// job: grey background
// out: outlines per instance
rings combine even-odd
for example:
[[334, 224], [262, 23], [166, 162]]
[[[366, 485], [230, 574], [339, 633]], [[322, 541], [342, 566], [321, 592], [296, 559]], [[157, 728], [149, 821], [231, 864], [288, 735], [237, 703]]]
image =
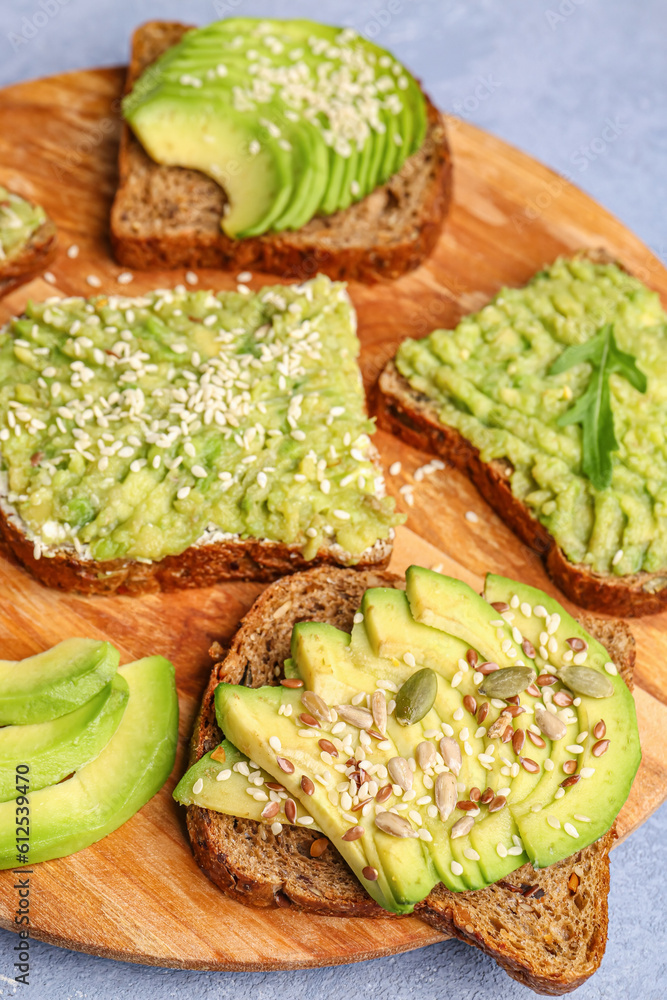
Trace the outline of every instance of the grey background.
[[[310, 0], [218, 0], [211, 2], [164, 0], [0, 0], [0, 85], [73, 68], [124, 62], [131, 28], [152, 17], [202, 23], [228, 15], [309, 16], [354, 27], [395, 52], [420, 77], [436, 102], [525, 150], [572, 179], [631, 227], [663, 260], [667, 260], [666, 196], [667, 192], [667, 3], [663, 0], [391, 0]], [[17, 994], [33, 1000], [92, 1000], [190, 998], [349, 1000], [365, 997], [466, 1000], [531, 997], [530, 991], [508, 979], [492, 961], [459, 942], [450, 942], [394, 958], [334, 969], [272, 974], [196, 973], [149, 969], [80, 955], [33, 942], [30, 987], [11, 985], [14, 935], [0, 931], [0, 997]], [[601, 971], [574, 995], [579, 1000], [665, 999], [667, 992], [665, 873], [667, 866], [667, 805], [613, 853], [609, 943]]]

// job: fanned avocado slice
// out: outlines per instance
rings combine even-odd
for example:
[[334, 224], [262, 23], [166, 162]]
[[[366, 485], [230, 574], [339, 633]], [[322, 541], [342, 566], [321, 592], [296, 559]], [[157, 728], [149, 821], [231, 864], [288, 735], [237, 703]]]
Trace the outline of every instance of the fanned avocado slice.
[[[571, 712], [576, 717], [567, 727], [567, 734], [553, 745], [551, 756], [555, 766], [536, 787], [531, 796], [512, 807], [528, 856], [535, 867], [544, 867], [599, 838], [608, 830], [628, 795], [641, 758], [634, 699], [604, 646], [589, 635], [557, 601], [535, 588], [508, 579], [488, 574], [485, 587], [486, 599], [507, 602], [515, 616], [516, 627], [539, 648], [544, 646], [539, 639], [544, 632], [554, 641], [546, 651], [549, 657], [543, 672], [558, 675], [575, 666], [585, 667], [601, 677], [612, 693], [607, 697], [592, 697], [572, 688], [575, 699]], [[564, 772], [561, 764], [569, 759], [576, 762], [576, 770]], [[600, 755], [596, 755], [604, 739], [609, 742]], [[569, 717], [565, 708], [560, 712], [563, 723]], [[549, 686], [542, 690], [557, 690]]]
[[119, 827], [133, 815], [161, 788], [171, 771], [175, 758], [178, 724], [178, 706], [173, 665], [161, 657], [154, 656], [129, 664], [118, 671], [129, 687], [129, 699], [119, 726], [100, 754], [67, 780], [34, 792], [27, 790], [28, 806], [19, 806], [13, 800], [0, 804], [0, 869], [13, 868], [17, 862], [17, 808], [29, 809], [29, 850], [24, 859], [31, 864], [66, 856], [87, 847]]
[[0, 803], [16, 798], [16, 785], [17, 767], [28, 764], [29, 769], [29, 785], [32, 792], [57, 783], [95, 759], [104, 748], [118, 727], [124, 713], [129, 695], [127, 681], [120, 675], [116, 675], [111, 682], [78, 709], [52, 720], [31, 725], [9, 726], [0, 729]]
[[115, 675], [119, 661], [118, 651], [109, 643], [80, 638], [73, 638], [64, 641], [46, 651], [20, 661], [0, 661], [0, 726], [43, 723], [76, 710], [105, 687]]

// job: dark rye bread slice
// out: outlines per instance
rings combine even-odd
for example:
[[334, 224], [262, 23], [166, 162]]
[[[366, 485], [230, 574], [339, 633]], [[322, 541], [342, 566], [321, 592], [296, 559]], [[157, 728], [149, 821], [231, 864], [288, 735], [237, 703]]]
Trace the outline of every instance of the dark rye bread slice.
[[[155, 268], [203, 267], [270, 272], [289, 279], [305, 280], [320, 271], [335, 279], [355, 279], [368, 282], [396, 277], [420, 265], [434, 248], [451, 199], [451, 159], [442, 117], [428, 99], [428, 128], [424, 144], [389, 182], [349, 208], [326, 217], [316, 217], [298, 231], [287, 231], [239, 240], [230, 239], [219, 229], [226, 199], [223, 189], [200, 171], [159, 165], [150, 158], [127, 125], [123, 126], [119, 159], [119, 185], [111, 213], [111, 240], [115, 256], [121, 265], [140, 270]], [[152, 21], [135, 30], [126, 85], [128, 92], [143, 70], [191, 29], [181, 23]]]
[[51, 262], [56, 255], [57, 233], [55, 224], [47, 218], [29, 238], [20, 250], [6, 259], [0, 259], [0, 298], [21, 285], [31, 280], [44, 270]]
[[[607, 931], [608, 853], [616, 833], [612, 830], [596, 843], [541, 872], [527, 864], [505, 880], [478, 892], [451, 893], [440, 884], [416, 910], [417, 915], [438, 929], [473, 944], [494, 958], [512, 977], [541, 993], [559, 995], [576, 988], [598, 968], [604, 951]], [[371, 900], [332, 845], [319, 859], [310, 858], [310, 844], [321, 835], [296, 827], [285, 827], [277, 838], [266, 825], [192, 806], [187, 809], [187, 824], [194, 855], [200, 867], [217, 886], [242, 903], [263, 907], [294, 907], [318, 914], [396, 919]], [[223, 736], [215, 720], [213, 693], [219, 682], [242, 683], [253, 686], [277, 682], [289, 653], [292, 625], [301, 620], [325, 621], [349, 631], [364, 590], [371, 586], [404, 586], [403, 580], [389, 573], [319, 567], [274, 583], [260, 596], [242, 622], [226, 653], [217, 644], [210, 650], [216, 661], [196, 721], [191, 748], [191, 764], [217, 745]], [[630, 685], [635, 655], [633, 637], [624, 623], [605, 621], [581, 614], [580, 623], [604, 644]]]
[[513, 495], [510, 484], [512, 465], [508, 460], [501, 459], [487, 463], [483, 462], [477, 449], [455, 429], [439, 422], [437, 403], [413, 388], [401, 374], [392, 360], [386, 365], [379, 378], [374, 396], [374, 406], [378, 427], [389, 431], [413, 447], [436, 455], [466, 474], [487, 502], [522, 541], [540, 555], [551, 578], [567, 597], [577, 604], [596, 612], [622, 617], [632, 617], [659, 613], [667, 607], [667, 570], [653, 573], [643, 572], [620, 577], [594, 573], [588, 565], [571, 563], [552, 535], [533, 515], [523, 502]]

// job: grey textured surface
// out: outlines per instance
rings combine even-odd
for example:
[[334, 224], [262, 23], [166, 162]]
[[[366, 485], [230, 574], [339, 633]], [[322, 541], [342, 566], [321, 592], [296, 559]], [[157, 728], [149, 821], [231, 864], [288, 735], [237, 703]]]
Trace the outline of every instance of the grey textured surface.
[[[662, 0], [642, 0], [634, 5], [620, 0], [457, 0], [338, 0], [280, 2], [169, 0], [2, 0], [0, 7], [0, 84], [83, 66], [116, 64], [125, 61], [130, 29], [151, 17], [173, 18], [200, 23], [231, 14], [309, 16], [353, 26], [396, 52], [423, 80], [436, 102], [524, 149], [571, 178], [630, 226], [663, 260], [667, 260], [667, 231], [664, 208], [667, 191], [667, 78], [663, 45], [667, 30], [667, 4]], [[16, 937], [0, 931], [0, 997], [19, 995], [35, 1000], [149, 1000], [176, 997], [271, 1000], [308, 996], [310, 1000], [361, 1000], [365, 997], [466, 1000], [530, 997], [530, 991], [508, 980], [493, 962], [461, 943], [451, 942], [394, 958], [334, 969], [268, 974], [196, 973], [149, 969], [80, 955], [32, 942], [30, 987], [11, 985]], [[627, 842], [613, 851], [609, 943], [601, 971], [574, 995], [579, 1000], [664, 1000], [667, 996], [666, 907], [663, 889], [667, 858], [667, 809], [666, 805]]]

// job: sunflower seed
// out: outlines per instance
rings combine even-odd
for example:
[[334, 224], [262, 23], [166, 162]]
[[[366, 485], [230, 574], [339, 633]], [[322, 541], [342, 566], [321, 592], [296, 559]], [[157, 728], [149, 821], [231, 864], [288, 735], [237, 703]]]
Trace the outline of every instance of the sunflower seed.
[[457, 742], [452, 737], [443, 737], [439, 743], [439, 748], [445, 764], [449, 767], [452, 773], [457, 776], [461, 770], [462, 762], [461, 750]]
[[420, 721], [432, 708], [437, 692], [437, 676], [434, 671], [429, 668], [423, 668], [410, 676], [402, 685], [396, 696], [395, 718], [400, 725], [407, 726]]
[[556, 741], [560, 740], [566, 735], [567, 729], [566, 725], [553, 713], [537, 705], [535, 708], [535, 722], [544, 736], [551, 740]]
[[450, 834], [450, 838], [455, 839], [469, 834], [473, 827], [475, 822], [474, 818], [468, 816], [464, 816], [451, 826]]
[[436, 750], [432, 743], [425, 741], [421, 741], [416, 748], [416, 756], [417, 762], [422, 769], [425, 770], [430, 767], [433, 767], [436, 763]]
[[304, 691], [301, 697], [301, 702], [309, 713], [322, 721], [327, 722], [331, 722], [331, 713], [328, 707], [321, 697], [312, 691]]
[[402, 838], [417, 837], [416, 833], [407, 819], [394, 813], [386, 811], [377, 814], [375, 818], [375, 825], [383, 832], [395, 837]]
[[457, 786], [455, 775], [443, 771], [436, 779], [434, 792], [436, 805], [439, 811], [440, 817], [443, 822], [450, 816], [456, 806]]
[[479, 692], [491, 698], [505, 699], [519, 694], [536, 679], [535, 671], [528, 667], [506, 667], [493, 672], [483, 683], [479, 688]]
[[349, 724], [360, 729], [368, 729], [373, 723], [373, 718], [371, 714], [368, 710], [348, 705], [337, 705], [336, 710], [339, 717]]
[[372, 694], [371, 701], [371, 711], [374, 723], [381, 734], [386, 734], [387, 712], [387, 704], [385, 695], [382, 690], [377, 690]]
[[604, 674], [589, 667], [581, 666], [570, 666], [560, 669], [560, 678], [569, 689], [580, 695], [596, 698], [608, 698], [614, 694], [614, 685]]
[[402, 757], [397, 756], [388, 760], [386, 765], [389, 776], [393, 784], [399, 785], [404, 791], [408, 791], [412, 788], [413, 780], [413, 774], [406, 759]]

